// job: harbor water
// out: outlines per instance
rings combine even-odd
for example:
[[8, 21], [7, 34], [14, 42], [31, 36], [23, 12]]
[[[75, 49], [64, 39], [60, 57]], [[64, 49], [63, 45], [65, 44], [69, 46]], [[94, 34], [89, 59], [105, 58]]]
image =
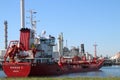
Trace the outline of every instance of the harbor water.
[[[75, 73], [68, 74], [57, 76], [55, 76], [59, 78], [60, 77], [67, 77], [71, 78], [78, 77], [120, 77], [120, 64], [119, 66], [117, 65], [115, 66], [109, 66], [103, 67], [98, 71], [87, 72]], [[1, 70], [0, 71], [0, 78], [6, 77], [5, 73]]]
[[100, 70], [96, 71], [89, 72], [75, 73], [64, 75], [58, 77], [68, 77], [72, 78], [77, 77], [120, 77], [120, 66], [105, 66], [107, 67], [102, 67]]

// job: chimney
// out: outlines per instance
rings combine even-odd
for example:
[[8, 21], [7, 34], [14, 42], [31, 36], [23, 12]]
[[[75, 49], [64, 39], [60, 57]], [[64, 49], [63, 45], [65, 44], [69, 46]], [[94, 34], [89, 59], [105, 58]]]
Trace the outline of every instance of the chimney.
[[24, 0], [20, 0], [20, 10], [21, 14], [20, 12], [21, 18], [21, 28], [24, 28], [25, 26], [25, 19], [24, 6]]
[[81, 44], [81, 52], [82, 54], [85, 53], [84, 46], [84, 44]]
[[4, 21], [4, 25], [5, 33], [5, 49], [7, 49], [7, 40], [8, 42], [7, 37], [7, 28], [8, 24], [7, 21]]

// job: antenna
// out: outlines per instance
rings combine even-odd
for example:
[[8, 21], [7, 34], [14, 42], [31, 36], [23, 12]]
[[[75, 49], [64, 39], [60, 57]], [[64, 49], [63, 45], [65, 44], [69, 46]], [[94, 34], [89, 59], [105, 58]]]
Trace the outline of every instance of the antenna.
[[33, 29], [36, 22], [37, 21], [33, 20], [33, 18], [34, 16], [32, 15], [38, 13], [32, 10], [28, 11], [30, 12], [30, 16], [31, 28]]
[[29, 19], [30, 17], [30, 22], [31, 28], [34, 32], [35, 35], [36, 33], [36, 25], [37, 21], [35, 20], [33, 20], [34, 14], [38, 13], [37, 12], [33, 10], [29, 10], [30, 14], [30, 15]]

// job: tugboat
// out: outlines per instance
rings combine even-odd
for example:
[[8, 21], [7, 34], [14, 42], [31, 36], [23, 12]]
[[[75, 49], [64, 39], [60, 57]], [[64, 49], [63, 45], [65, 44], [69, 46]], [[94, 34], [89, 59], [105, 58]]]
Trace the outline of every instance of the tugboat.
[[[20, 0], [21, 2], [21, 23], [20, 36], [20, 40], [14, 40], [10, 41], [9, 45], [8, 46], [6, 53], [4, 57], [4, 61], [2, 65], [3, 70], [7, 76], [8, 77], [20, 77], [37, 76], [52, 76], [64, 74], [79, 72], [85, 71], [89, 71], [98, 70], [102, 67], [104, 60], [105, 59], [100, 59], [94, 58], [93, 60], [89, 61], [88, 62], [85, 57], [84, 55], [81, 59], [79, 56], [69, 57], [71, 58], [66, 58], [61, 55], [63, 50], [63, 44], [62, 46], [63, 41], [63, 37], [61, 34], [59, 37], [59, 55], [60, 53], [58, 61], [54, 60], [53, 53], [53, 47], [55, 44], [55, 37], [54, 37], [50, 35], [47, 38], [45, 35], [46, 32], [44, 30], [42, 36], [36, 37], [35, 34], [35, 29], [31, 29], [27, 28], [24, 27], [24, 0]], [[32, 21], [31, 21], [33, 26], [34, 26], [34, 22]]]

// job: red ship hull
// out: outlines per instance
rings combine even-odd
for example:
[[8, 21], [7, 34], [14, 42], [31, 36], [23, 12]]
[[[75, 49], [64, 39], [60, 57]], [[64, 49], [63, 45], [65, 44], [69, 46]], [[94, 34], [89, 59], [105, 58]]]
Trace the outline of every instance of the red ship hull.
[[29, 63], [9, 63], [5, 62], [7, 63], [3, 63], [3, 70], [7, 76], [8, 77], [27, 77], [29, 75], [31, 68], [31, 64]]
[[31, 70], [29, 76], [54, 76], [64, 74], [74, 73], [83, 72], [94, 71], [99, 70], [102, 66], [104, 62], [104, 60], [99, 61], [98, 63], [94, 62], [88, 63], [89, 62], [83, 63], [63, 63], [62, 66], [56, 63], [57, 64], [32, 64], [33, 66], [32, 65]]
[[33, 63], [31, 69], [29, 76], [53, 76], [63, 74], [59, 65], [56, 63], [49, 64], [45, 63], [38, 63], [40, 64]]
[[61, 67], [58, 63], [48, 63], [50, 64], [44, 63], [36, 63], [38, 64], [34, 63], [30, 63], [32, 64], [28, 63], [3, 63], [3, 69], [5, 73], [7, 76], [8, 77], [20, 77], [35, 76], [54, 76], [64, 74], [73, 73], [80, 72], [93, 71], [98, 70], [102, 67], [104, 60], [99, 61], [101, 62], [96, 63], [90, 62], [92, 63], [78, 63], [80, 64], [76, 63], [63, 63]]

